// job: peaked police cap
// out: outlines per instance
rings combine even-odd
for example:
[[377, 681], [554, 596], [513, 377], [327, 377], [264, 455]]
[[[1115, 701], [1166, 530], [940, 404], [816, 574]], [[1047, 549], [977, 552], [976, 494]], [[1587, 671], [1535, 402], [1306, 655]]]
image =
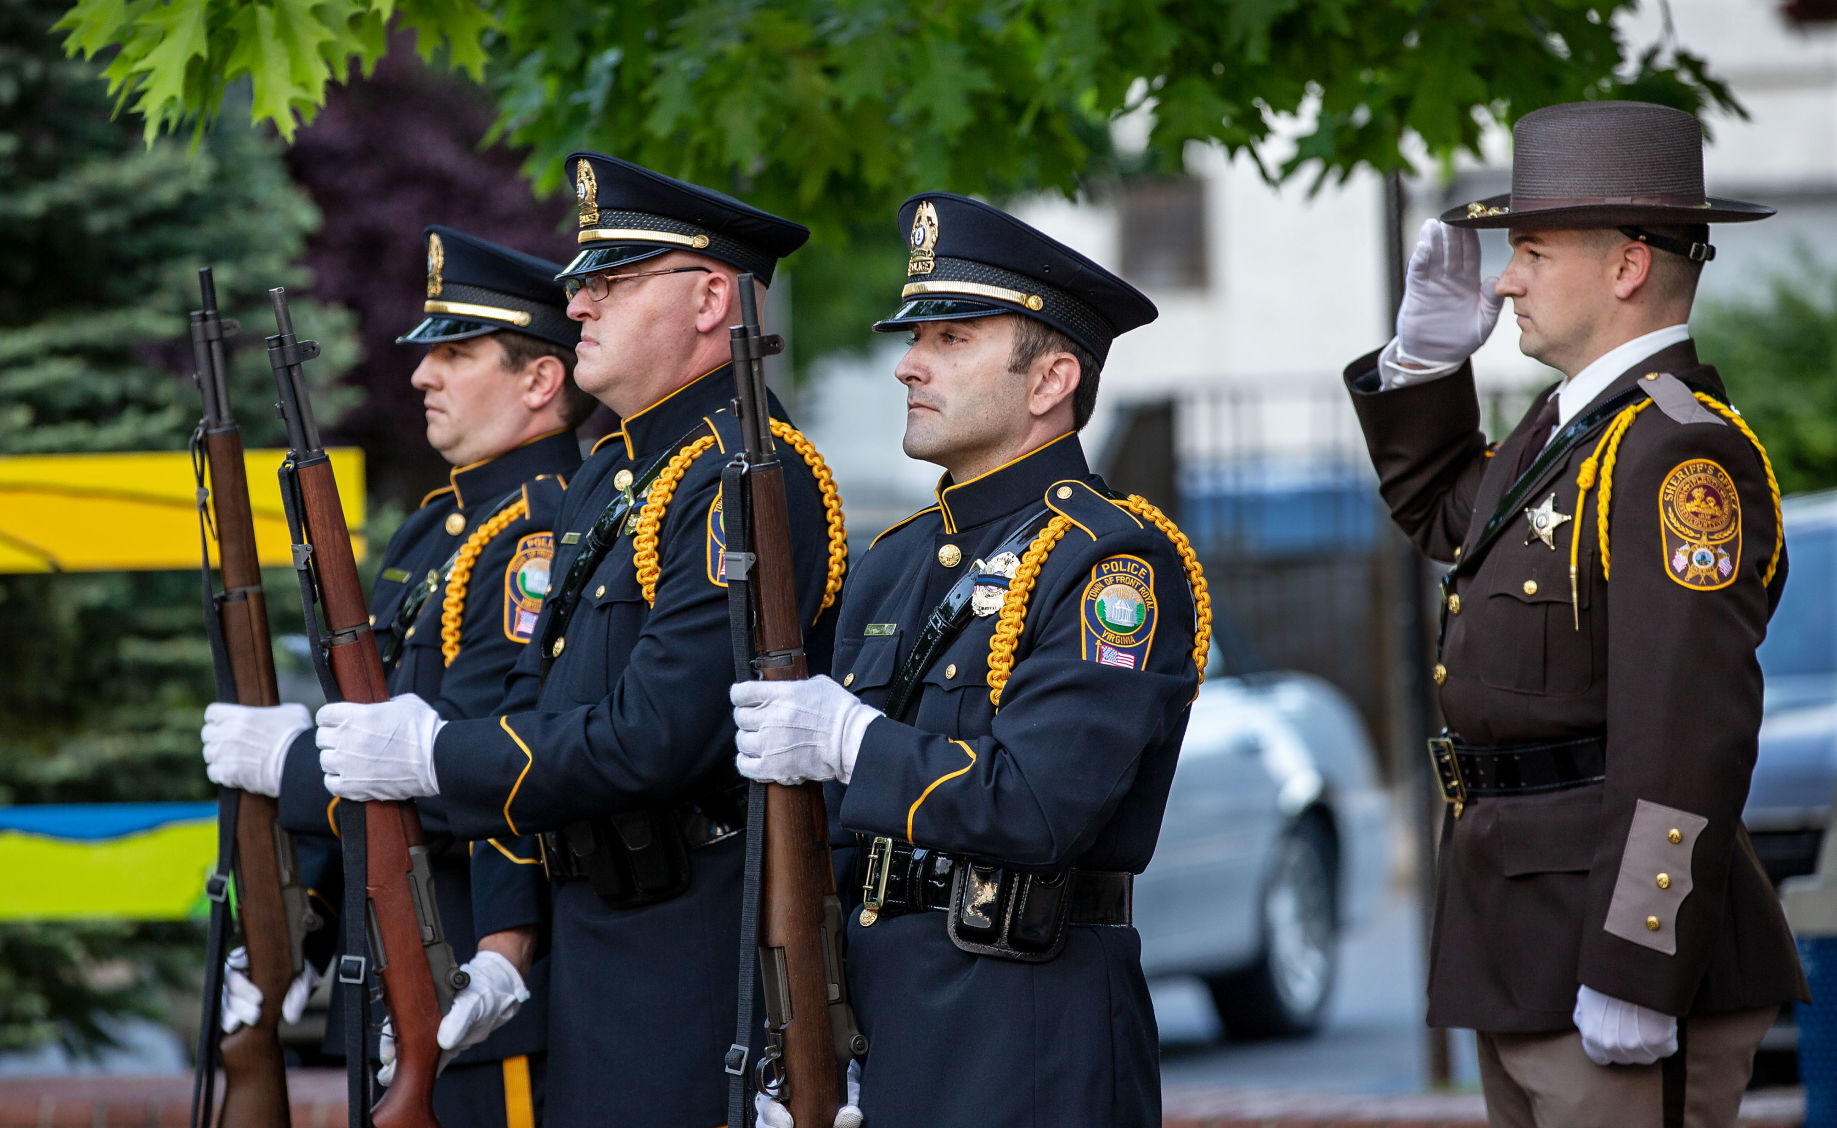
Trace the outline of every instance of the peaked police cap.
[[580, 252], [556, 278], [574, 277], [605, 271], [675, 251], [688, 251], [724, 262], [769, 285], [778, 260], [800, 248], [810, 236], [807, 227], [756, 208], [728, 195], [651, 171], [633, 163], [599, 153], [577, 152], [568, 157], [566, 167], [574, 182], [577, 201]]
[[910, 253], [900, 308], [872, 328], [885, 332], [928, 321], [965, 319], [1011, 313], [1034, 318], [1064, 333], [1103, 363], [1114, 337], [1154, 320], [1159, 311], [1147, 297], [1102, 266], [996, 207], [955, 193], [929, 192], [912, 196], [900, 207], [899, 223], [907, 235]]
[[457, 340], [509, 329], [570, 349], [579, 342], [579, 325], [567, 316], [565, 295], [554, 279], [557, 264], [490, 242], [447, 226], [426, 227], [427, 279], [423, 321], [397, 340], [398, 344], [427, 344]]

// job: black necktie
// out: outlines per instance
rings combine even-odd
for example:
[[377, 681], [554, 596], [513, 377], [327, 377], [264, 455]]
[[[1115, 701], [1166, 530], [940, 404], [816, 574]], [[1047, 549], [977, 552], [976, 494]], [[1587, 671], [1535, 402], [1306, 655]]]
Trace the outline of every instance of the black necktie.
[[1514, 478], [1521, 477], [1542, 452], [1555, 428], [1559, 415], [1557, 396], [1550, 396], [1535, 419], [1533, 426], [1519, 452]]

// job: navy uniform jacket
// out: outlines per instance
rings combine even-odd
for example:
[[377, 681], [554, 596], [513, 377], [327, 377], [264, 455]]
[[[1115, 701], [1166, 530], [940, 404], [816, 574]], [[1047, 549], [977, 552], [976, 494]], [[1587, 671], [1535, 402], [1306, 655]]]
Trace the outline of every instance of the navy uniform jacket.
[[[1643, 403], [1611, 459], [1584, 473], [1602, 431], [1541, 472], [1528, 503], [1562, 516], [1547, 544], [1520, 513], [1451, 592], [1437, 680], [1449, 730], [1471, 746], [1523, 745], [1597, 736], [1606, 746], [1602, 780], [1558, 790], [1472, 799], [1443, 819], [1428, 983], [1430, 1024], [1503, 1032], [1570, 1031], [1578, 983], [1676, 1017], [1750, 1010], [1807, 997], [1790, 933], [1740, 818], [1756, 753], [1764, 687], [1755, 654], [1787, 574], [1767, 473], [1756, 447], [1738, 428], [1696, 403], [1682, 380], [1724, 401], [1721, 378], [1684, 340], [1620, 373], [1579, 415], [1630, 391]], [[1489, 458], [1471, 369], [1381, 392], [1373, 353], [1350, 365], [1345, 375], [1393, 518], [1427, 557], [1445, 561], [1474, 553], [1479, 532], [1507, 491], [1542, 398]]]
[[[903, 720], [876, 718], [869, 727], [839, 810], [843, 828], [1037, 873], [1075, 867], [1140, 873], [1152, 855], [1196, 684], [1194, 602], [1181, 558], [1164, 533], [1108, 499], [1072, 433], [986, 475], [939, 490], [938, 503], [882, 534], [852, 574], [836, 636], [835, 678], [878, 708], [928, 616], [954, 581], [1023, 526], [1036, 533], [1054, 511], [1074, 521], [1038, 576], [999, 711], [990, 701], [989, 653], [998, 615], [978, 617], [934, 659]], [[1159, 1125], [1158, 1037], [1133, 927], [1073, 925], [1063, 953], [1047, 963], [1029, 964], [965, 953], [946, 936], [946, 912], [883, 916], [870, 927], [849, 919], [849, 990], [870, 1048], [863, 1072], [863, 1112], [874, 1128], [914, 1125]], [[1092, 633], [1112, 573], [1141, 617], [1132, 647], [1110, 647]]]
[[[373, 589], [370, 607], [378, 643], [387, 652], [392, 634], [400, 634], [400, 657], [388, 676], [390, 693], [417, 693], [448, 720], [487, 715], [502, 696], [505, 678], [531, 637], [553, 550], [551, 528], [581, 456], [574, 433], [566, 429], [538, 438], [499, 457], [452, 470], [450, 486], [430, 494], [390, 539]], [[532, 845], [508, 840], [471, 842], [451, 832], [437, 797], [415, 802], [432, 852], [436, 894], [446, 938], [460, 962], [476, 954], [476, 937], [546, 921], [547, 887]], [[296, 834], [319, 836], [303, 846], [302, 874], [314, 895], [315, 910], [336, 919], [342, 886], [341, 856], [335, 844], [334, 800], [325, 787], [311, 730], [294, 741], [285, 764], [280, 804], [282, 824]], [[443, 649], [442, 616], [450, 586], [442, 580], [407, 626], [393, 628], [402, 605], [431, 572], [445, 576], [456, 551], [513, 504], [526, 510], [484, 541], [470, 569], [459, 625], [458, 651], [449, 667]], [[507, 1025], [456, 1059], [457, 1064], [488, 1062], [544, 1049], [547, 959], [539, 958], [527, 979], [531, 997]], [[335, 992], [326, 1049], [342, 1054], [341, 992]]]
[[[634, 537], [622, 535], [586, 581], [559, 655], [543, 679], [535, 646], [520, 660], [498, 716], [447, 725], [435, 740], [436, 773], [454, 832], [479, 839], [556, 831], [575, 821], [624, 810], [669, 807], [738, 785], [728, 691], [734, 672], [720, 555], [724, 532], [717, 506], [721, 467], [738, 448], [731, 369], [724, 365], [624, 421], [581, 468], [558, 521], [554, 572], [558, 589], [594, 520], [621, 494], [619, 482], [642, 482], [648, 469], [700, 438], [713, 437], [676, 486], [660, 529], [654, 607], [645, 597], [634, 564]], [[602, 1124], [612, 1115], [623, 1126], [713, 1127], [725, 1119], [724, 1052], [732, 1041], [743, 837], [736, 835], [691, 853], [692, 886], [677, 898], [635, 909], [613, 909], [580, 879], [554, 886], [551, 976], [561, 985], [550, 1005], [548, 1124]], [[811, 670], [825, 670], [832, 612], [818, 621], [827, 572], [825, 509], [815, 476], [782, 442], [800, 604], [805, 615]]]

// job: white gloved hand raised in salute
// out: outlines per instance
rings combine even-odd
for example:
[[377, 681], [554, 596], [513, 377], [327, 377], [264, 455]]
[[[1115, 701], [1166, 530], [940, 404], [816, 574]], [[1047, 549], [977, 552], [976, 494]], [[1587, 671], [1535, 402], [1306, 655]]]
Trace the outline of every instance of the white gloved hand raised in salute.
[[201, 736], [208, 777], [219, 785], [270, 797], [278, 797], [286, 753], [296, 737], [312, 727], [312, 717], [304, 705], [290, 703], [274, 706], [247, 706], [230, 703], [212, 703], [206, 707]]
[[1400, 361], [1426, 368], [1460, 364], [1480, 348], [1495, 327], [1504, 299], [1493, 292], [1496, 278], [1481, 279], [1479, 235], [1473, 230], [1448, 226], [1435, 218], [1424, 222], [1407, 267], [1405, 289], [1395, 323]]

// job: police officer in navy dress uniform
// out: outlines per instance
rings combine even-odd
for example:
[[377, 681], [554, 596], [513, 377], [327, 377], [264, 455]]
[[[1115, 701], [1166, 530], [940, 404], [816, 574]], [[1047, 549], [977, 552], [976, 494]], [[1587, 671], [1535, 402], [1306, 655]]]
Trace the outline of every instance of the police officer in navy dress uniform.
[[[567, 161], [580, 203], [580, 255], [561, 273], [582, 331], [577, 379], [623, 420], [584, 463], [556, 523], [555, 589], [495, 716], [443, 725], [413, 699], [321, 710], [319, 736], [329, 789], [349, 799], [439, 793], [456, 833], [482, 838], [540, 834], [553, 887], [548, 1122], [553, 1125], [714, 1126], [725, 1121], [724, 1055], [733, 1038], [744, 812], [725, 697], [731, 673], [720, 468], [739, 448], [728, 329], [739, 317], [735, 295], [740, 271], [769, 284], [777, 261], [804, 243], [807, 229], [720, 194], [599, 154], [581, 153]], [[824, 669], [846, 552], [840, 507], [813, 448], [786, 425], [780, 427], [798, 587], [814, 668]]]
[[[431, 492], [395, 533], [384, 553], [369, 607], [392, 692], [416, 694], [444, 719], [487, 715], [502, 696], [505, 677], [532, 637], [554, 558], [552, 525], [581, 457], [574, 430], [597, 405], [572, 380], [578, 329], [567, 317], [551, 263], [450, 228], [428, 227], [426, 317], [397, 342], [428, 348], [412, 379], [424, 394], [429, 442], [454, 464], [449, 485]], [[538, 1116], [542, 1093], [549, 960], [539, 952], [538, 932], [547, 919], [547, 895], [534, 845], [506, 837], [472, 842], [454, 836], [436, 799], [417, 804], [432, 850], [432, 870], [445, 936], [473, 979], [444, 1021], [440, 1034], [449, 1060], [434, 1087], [435, 1110], [446, 1128], [528, 1125]], [[213, 704], [207, 712], [205, 755], [217, 782], [279, 797], [281, 822], [301, 839], [302, 873], [321, 921], [338, 918], [342, 882], [333, 797], [325, 791], [308, 714], [297, 704], [265, 709]], [[233, 970], [226, 991], [226, 1019], [259, 1007], [259, 990]], [[296, 1019], [320, 971], [310, 965], [289, 991], [285, 1016]], [[326, 1049], [343, 1054], [342, 1009], [350, 1000], [335, 986]], [[335, 929], [321, 929], [319, 968], [325, 967]]]
[[[1184, 538], [1152, 504], [1114, 496], [1088, 466], [1077, 432], [1092, 412], [1100, 366], [1114, 337], [1156, 316], [1149, 300], [1097, 264], [989, 205], [940, 191], [909, 198], [899, 215], [912, 247], [901, 307], [875, 329], [911, 333], [911, 347], [894, 372], [907, 396], [906, 454], [944, 466], [934, 504], [882, 533], [854, 569], [838, 626], [833, 678], [734, 685], [741, 773], [760, 780], [841, 780], [839, 826], [861, 837], [860, 906], [848, 929], [848, 989], [869, 1048], [860, 1069], [859, 1106], [869, 1127], [1158, 1125], [1160, 1097], [1156, 1027], [1130, 916], [1131, 880], [1151, 859], [1199, 672], [1194, 659], [1209, 629], [1203, 583]], [[788, 1124], [785, 1108], [760, 1101], [763, 1123]]]
[[[1398, 524], [1429, 558], [1449, 563], [1440, 651], [1432, 670], [1449, 730], [1431, 748], [1449, 804], [1441, 838], [1428, 988], [1430, 1024], [1474, 1028], [1490, 1121], [1501, 1126], [1733, 1125], [1757, 1046], [1781, 1005], [1807, 996], [1791, 935], [1741, 820], [1762, 714], [1762, 676], [1755, 654], [1788, 573], [1775, 482], [1759, 440], [1730, 406], [1718, 370], [1698, 359], [1687, 323], [1700, 271], [1713, 256], [1707, 224], [1764, 219], [1773, 209], [1705, 195], [1700, 124], [1690, 113], [1643, 103], [1595, 102], [1541, 108], [1516, 123], [1512, 191], [1429, 220], [1411, 262], [1395, 341], [1351, 364], [1345, 374], [1386, 499]], [[1496, 447], [1484, 439], [1470, 358], [1510, 297], [1524, 352], [1563, 373]], [[1481, 282], [1476, 227], [1507, 229], [1513, 256], [1499, 279]]]

